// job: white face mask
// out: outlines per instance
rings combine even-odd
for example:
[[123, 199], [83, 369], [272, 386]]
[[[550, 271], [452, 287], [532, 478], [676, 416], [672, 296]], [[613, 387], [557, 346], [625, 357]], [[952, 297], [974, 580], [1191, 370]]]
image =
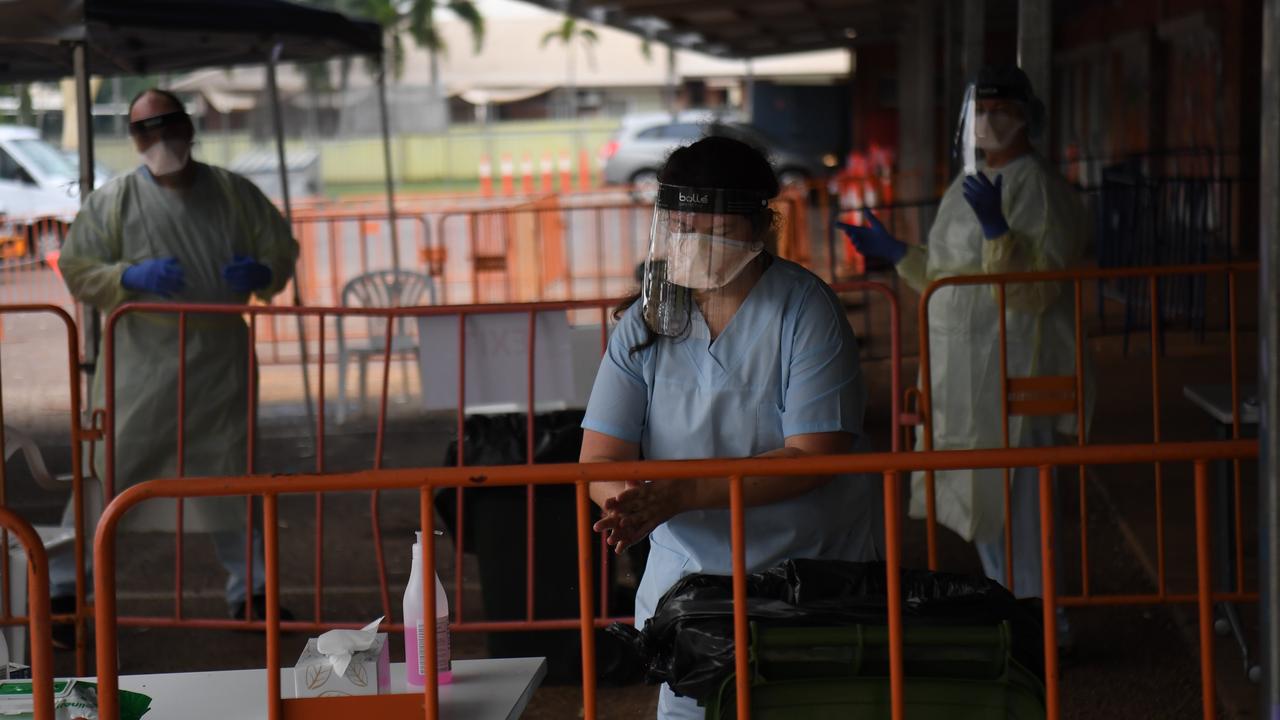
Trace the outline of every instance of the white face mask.
[[189, 142], [178, 139], [170, 139], [156, 142], [140, 153], [142, 160], [153, 176], [164, 176], [178, 172], [185, 168], [190, 159], [191, 147]]
[[676, 285], [694, 289], [714, 289], [723, 287], [732, 281], [764, 249], [761, 242], [744, 243], [719, 236], [700, 233], [676, 233], [671, 236], [671, 250], [666, 268], [668, 281]]
[[1018, 117], [1002, 112], [987, 112], [976, 115], [974, 127], [976, 146], [985, 151], [1002, 151], [1009, 147], [1020, 130], [1024, 127], [1025, 123]]

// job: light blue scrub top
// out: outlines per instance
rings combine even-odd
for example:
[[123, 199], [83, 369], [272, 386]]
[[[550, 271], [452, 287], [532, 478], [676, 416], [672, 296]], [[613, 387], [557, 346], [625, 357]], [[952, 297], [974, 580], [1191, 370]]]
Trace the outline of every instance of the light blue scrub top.
[[[721, 335], [711, 342], [708, 327], [695, 306], [689, 335], [684, 338], [664, 338], [632, 355], [629, 348], [642, 343], [646, 335], [639, 301], [625, 313], [612, 334], [593, 387], [582, 427], [640, 445], [645, 460], [749, 457], [783, 447], [786, 436], [839, 430], [853, 434], [861, 447], [866, 390], [860, 368], [856, 341], [839, 300], [823, 281], [794, 263], [775, 257]], [[746, 510], [747, 570], [754, 573], [789, 558], [876, 559], [883, 532], [879, 477], [838, 477], [822, 487], [786, 501]], [[650, 536], [651, 552], [636, 596], [636, 625], [642, 627], [665, 592], [681, 577], [696, 573], [731, 574], [730, 513], [725, 509], [685, 512], [654, 529]]]

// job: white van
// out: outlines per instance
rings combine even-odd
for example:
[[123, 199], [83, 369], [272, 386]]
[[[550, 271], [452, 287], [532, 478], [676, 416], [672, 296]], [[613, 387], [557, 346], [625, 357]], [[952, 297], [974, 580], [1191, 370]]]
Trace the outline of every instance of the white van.
[[[27, 239], [26, 253], [34, 257], [43, 257], [45, 253], [59, 248], [65, 229], [79, 209], [79, 175], [77, 162], [62, 151], [42, 139], [38, 130], [26, 126], [0, 125], [0, 214], [12, 232], [19, 225]], [[95, 183], [101, 185], [110, 177], [99, 167]]]

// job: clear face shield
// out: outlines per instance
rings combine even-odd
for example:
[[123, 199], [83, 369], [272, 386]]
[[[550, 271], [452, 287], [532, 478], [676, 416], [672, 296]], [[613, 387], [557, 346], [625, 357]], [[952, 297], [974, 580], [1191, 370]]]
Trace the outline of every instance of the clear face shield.
[[755, 191], [681, 187], [663, 184], [658, 190], [642, 287], [642, 308], [647, 325], [657, 334], [678, 337], [688, 332], [695, 300], [705, 316], [714, 313], [716, 302], [723, 288], [730, 285], [763, 250], [765, 229], [757, 228], [762, 214], [768, 207], [768, 197]]
[[1006, 149], [1014, 143], [1020, 131], [1027, 127], [1027, 119], [1032, 113], [1027, 102], [1010, 97], [999, 88], [971, 83], [968, 87], [960, 110], [954, 144], [954, 148], [965, 175], [972, 175], [978, 172], [978, 160], [982, 153], [998, 152]]

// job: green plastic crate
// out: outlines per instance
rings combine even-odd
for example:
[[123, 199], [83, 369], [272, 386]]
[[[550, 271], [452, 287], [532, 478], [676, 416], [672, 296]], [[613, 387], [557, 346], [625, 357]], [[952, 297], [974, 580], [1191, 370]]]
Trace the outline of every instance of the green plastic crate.
[[[752, 720], [820, 720], [877, 719], [890, 717], [887, 628], [880, 626], [769, 628], [751, 624]], [[1012, 642], [1009, 623], [992, 626], [930, 626], [905, 628], [904, 646], [905, 694], [908, 717], [912, 720], [1042, 720], [1045, 715], [1043, 682], [1010, 657]], [[736, 717], [736, 678], [731, 674], [707, 705], [706, 720], [729, 720]]]

